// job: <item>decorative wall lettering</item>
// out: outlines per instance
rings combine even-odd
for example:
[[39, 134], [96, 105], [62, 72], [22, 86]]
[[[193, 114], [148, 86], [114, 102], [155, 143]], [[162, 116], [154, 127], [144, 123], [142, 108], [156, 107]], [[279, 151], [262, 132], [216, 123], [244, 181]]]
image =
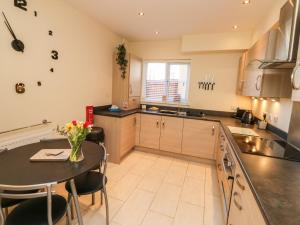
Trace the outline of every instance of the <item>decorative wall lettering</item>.
[[27, 5], [27, 0], [14, 0], [14, 4], [16, 8], [17, 7], [25, 11], [27, 11], [27, 7], [26, 9]]
[[15, 86], [16, 93], [21, 94], [25, 93], [25, 84], [23, 83], [17, 83]]

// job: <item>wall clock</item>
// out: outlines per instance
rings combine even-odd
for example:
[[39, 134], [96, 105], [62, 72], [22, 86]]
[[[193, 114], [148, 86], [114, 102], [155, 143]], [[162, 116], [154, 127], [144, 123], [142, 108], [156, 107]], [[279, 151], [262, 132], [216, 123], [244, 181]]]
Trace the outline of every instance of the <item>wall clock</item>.
[[[21, 39], [22, 34], [16, 33], [13, 27], [13, 24], [18, 23], [18, 21], [8, 21], [12, 18], [8, 18], [8, 14], [7, 16], [3, 11], [2, 13], [4, 20], [5, 25], [9, 33], [11, 34], [12, 38], [10, 44], [13, 50], [18, 51], [16, 52], [24, 53], [25, 50], [26, 52], [26, 43], [24, 43]], [[29, 13], [27, 0], [14, 0], [14, 7], [16, 7], [21, 10]], [[59, 60], [59, 51], [54, 49], [48, 53], [52, 60], [56, 61]], [[53, 37], [55, 33], [51, 30], [48, 31], [48, 36]], [[37, 11], [33, 11], [33, 15], [38, 18], [38, 13]], [[51, 66], [50, 71], [50, 72], [54, 72], [54, 68], [52, 67]]]

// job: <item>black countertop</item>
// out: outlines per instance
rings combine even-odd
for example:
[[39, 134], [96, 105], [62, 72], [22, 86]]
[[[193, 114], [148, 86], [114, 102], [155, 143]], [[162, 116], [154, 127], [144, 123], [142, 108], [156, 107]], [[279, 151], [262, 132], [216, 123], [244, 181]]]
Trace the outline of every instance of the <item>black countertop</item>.
[[[268, 225], [300, 225], [300, 163], [296, 162], [273, 158], [242, 153], [227, 126], [244, 127], [241, 122], [233, 118], [220, 116], [208, 116], [202, 117], [173, 115], [136, 109], [118, 113], [114, 113], [101, 111], [95, 112], [96, 115], [100, 115], [118, 117], [123, 117], [137, 113], [142, 113], [156, 115], [161, 115], [177, 117], [189, 119], [196, 119], [220, 122], [242, 168], [247, 178], [248, 182], [261, 209]], [[275, 139], [281, 139], [270, 131], [260, 130], [253, 126], [246, 126], [255, 130], [262, 138]]]

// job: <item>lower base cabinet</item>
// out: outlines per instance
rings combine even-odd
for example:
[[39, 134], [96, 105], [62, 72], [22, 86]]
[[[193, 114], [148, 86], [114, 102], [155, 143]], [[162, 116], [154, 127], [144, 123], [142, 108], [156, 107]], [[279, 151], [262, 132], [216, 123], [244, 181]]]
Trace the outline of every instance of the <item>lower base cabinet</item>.
[[160, 141], [160, 145], [159, 149], [163, 151], [173, 152], [177, 153], [181, 153], [182, 145], [182, 139], [183, 123], [183, 119], [181, 118], [163, 116], [161, 120], [161, 130]]
[[183, 132], [182, 145], [182, 153], [188, 155], [209, 159], [215, 159], [215, 150], [216, 142], [218, 135], [219, 125], [215, 122], [199, 120], [185, 119], [184, 122]]
[[232, 194], [229, 214], [228, 221], [228, 225], [266, 225], [266, 223], [259, 207], [251, 189], [241, 168], [238, 161], [235, 156], [233, 152], [230, 153], [234, 156], [235, 166], [236, 164], [235, 171], [235, 176]]
[[95, 116], [94, 125], [103, 128], [105, 132], [105, 144], [109, 154], [109, 161], [116, 163], [120, 163], [122, 158], [130, 151], [134, 148], [137, 138], [136, 133], [138, 122], [137, 113], [129, 116], [121, 118], [112, 117], [108, 116], [101, 116], [97, 115]]

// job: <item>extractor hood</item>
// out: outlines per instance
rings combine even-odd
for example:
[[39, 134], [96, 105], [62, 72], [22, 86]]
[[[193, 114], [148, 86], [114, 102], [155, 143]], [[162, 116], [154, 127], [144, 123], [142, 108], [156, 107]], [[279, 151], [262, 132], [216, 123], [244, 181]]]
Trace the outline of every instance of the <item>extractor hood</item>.
[[266, 55], [265, 59], [258, 59], [261, 63], [260, 68], [263, 69], [293, 68], [295, 66], [297, 55], [299, 38], [300, 30], [300, 9], [299, 11], [300, 4], [300, 0], [290, 0], [285, 3], [280, 12], [280, 18], [278, 22], [272, 28], [269, 32], [269, 36], [267, 46]]

